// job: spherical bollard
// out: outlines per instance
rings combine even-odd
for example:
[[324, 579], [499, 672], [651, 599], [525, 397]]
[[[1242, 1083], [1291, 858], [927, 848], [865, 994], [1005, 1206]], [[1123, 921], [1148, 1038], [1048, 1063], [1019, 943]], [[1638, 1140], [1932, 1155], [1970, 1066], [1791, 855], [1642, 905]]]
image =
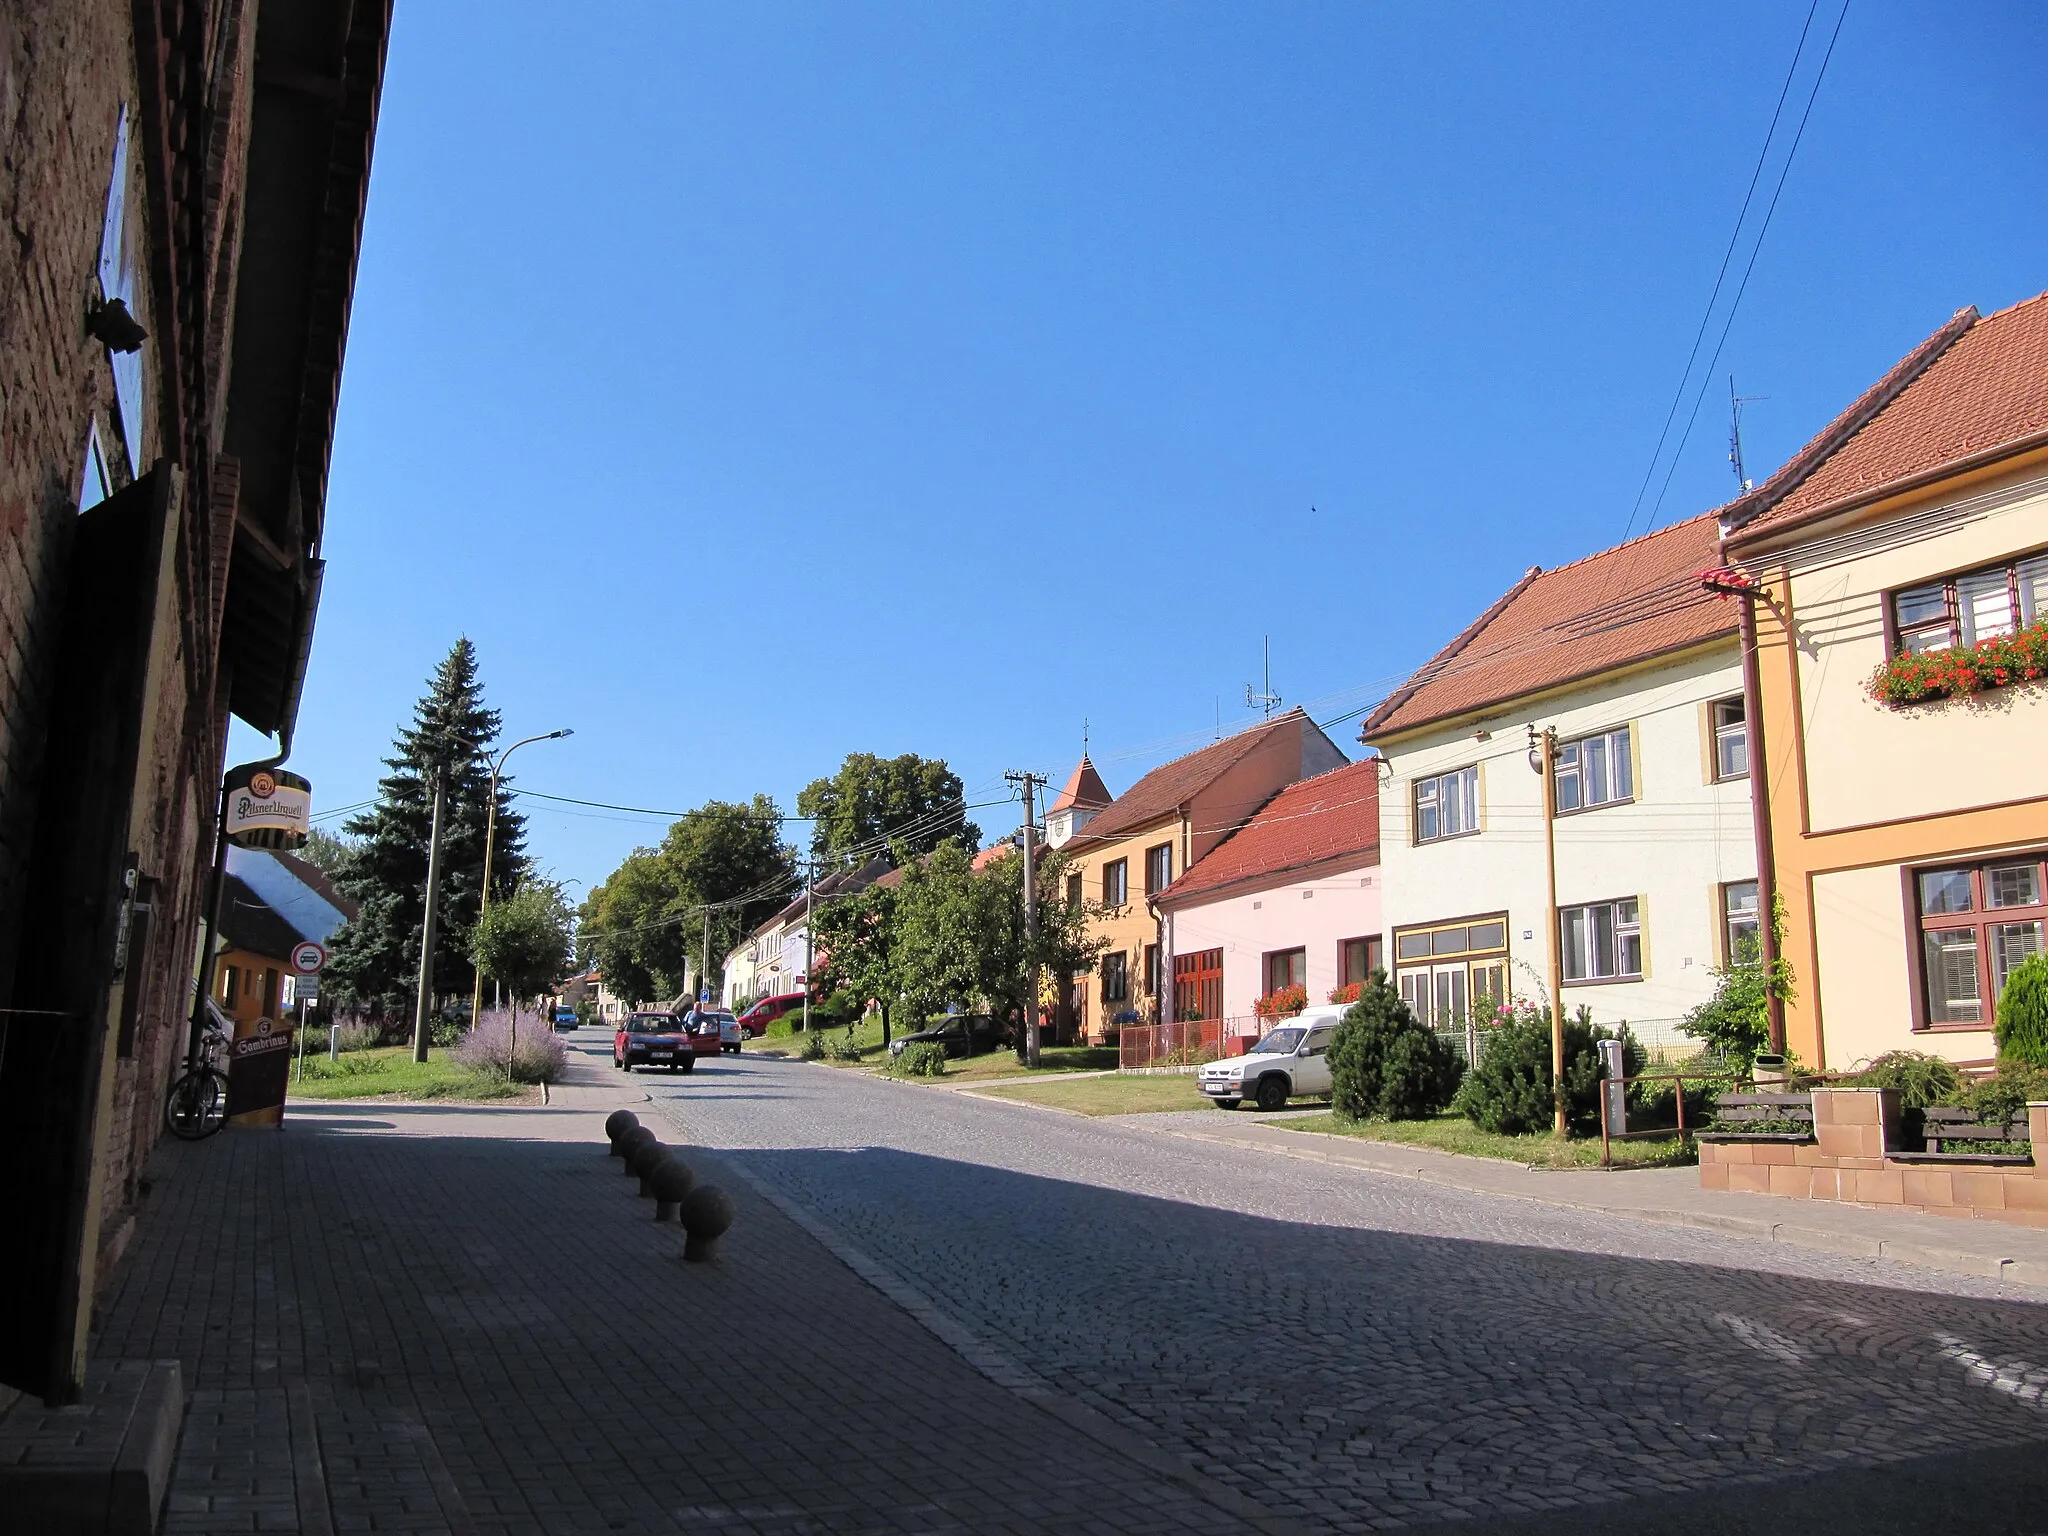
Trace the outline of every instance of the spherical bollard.
[[644, 1150], [638, 1160], [639, 1189], [638, 1194], [644, 1198], [653, 1196], [655, 1192], [655, 1179], [660, 1170], [674, 1160], [674, 1154], [670, 1149], [657, 1144]]
[[620, 1140], [621, 1156], [624, 1162], [624, 1171], [630, 1176], [635, 1173], [634, 1162], [636, 1150], [643, 1145], [659, 1143], [656, 1134], [645, 1125], [637, 1125], [626, 1133]]
[[622, 1109], [613, 1112], [606, 1119], [604, 1129], [610, 1143], [609, 1156], [622, 1157], [622, 1139], [631, 1130], [639, 1126], [638, 1116], [630, 1111]]
[[683, 1256], [686, 1261], [698, 1262], [716, 1259], [718, 1238], [731, 1226], [735, 1210], [731, 1198], [715, 1186], [698, 1185], [687, 1193], [679, 1204], [678, 1216], [687, 1234]]
[[689, 1193], [695, 1182], [692, 1170], [678, 1158], [672, 1155], [655, 1169], [651, 1181], [656, 1205], [655, 1218], [658, 1222], [676, 1219], [678, 1203]]

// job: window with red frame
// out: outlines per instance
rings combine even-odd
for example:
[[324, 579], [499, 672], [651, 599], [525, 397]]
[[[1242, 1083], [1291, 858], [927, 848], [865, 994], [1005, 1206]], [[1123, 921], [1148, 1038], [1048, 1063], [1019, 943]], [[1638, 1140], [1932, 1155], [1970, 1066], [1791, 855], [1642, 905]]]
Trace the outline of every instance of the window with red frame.
[[1920, 930], [1924, 1023], [1932, 1028], [1946, 1025], [1985, 1026], [1993, 1022], [1997, 999], [2010, 973], [2025, 959], [2044, 950], [2044, 925], [2048, 925], [2048, 870], [2040, 853], [1913, 872], [1913, 883]]
[[2048, 554], [2037, 554], [2027, 558], [1958, 575], [1894, 593], [1891, 602], [1898, 651], [1906, 653], [1954, 648], [2009, 634], [2048, 617]]
[[1373, 970], [1384, 968], [1383, 941], [1379, 935], [1343, 940], [1340, 945], [1339, 987], [1365, 982]]
[[1306, 985], [1306, 951], [1302, 947], [1269, 953], [1264, 956], [1264, 970], [1268, 995], [1294, 985]]

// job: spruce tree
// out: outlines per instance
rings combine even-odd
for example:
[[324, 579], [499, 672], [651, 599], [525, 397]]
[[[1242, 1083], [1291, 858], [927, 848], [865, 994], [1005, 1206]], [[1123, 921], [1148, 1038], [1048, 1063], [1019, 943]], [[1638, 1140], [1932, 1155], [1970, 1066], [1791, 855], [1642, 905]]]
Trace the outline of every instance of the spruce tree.
[[[491, 764], [501, 725], [499, 713], [484, 706], [475, 646], [464, 636], [439, 664], [407, 727], [398, 734], [374, 807], [345, 824], [353, 845], [335, 883], [360, 903], [360, 915], [337, 934], [325, 973], [338, 996], [381, 1011], [402, 1012], [413, 997], [418, 975], [435, 774], [445, 775], [441, 900], [435, 962], [436, 990], [444, 995], [468, 994], [472, 986], [471, 933], [479, 911]], [[512, 807], [508, 780], [500, 780], [492, 868], [493, 901], [515, 891], [528, 870], [521, 817]]]

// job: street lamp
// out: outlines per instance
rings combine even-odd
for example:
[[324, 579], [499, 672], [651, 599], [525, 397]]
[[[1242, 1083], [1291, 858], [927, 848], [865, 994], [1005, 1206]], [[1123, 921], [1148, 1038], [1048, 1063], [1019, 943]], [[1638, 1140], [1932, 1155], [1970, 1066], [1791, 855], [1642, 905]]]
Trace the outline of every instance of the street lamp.
[[[489, 903], [495, 827], [496, 793], [505, 763], [518, 748], [535, 742], [563, 738], [574, 734], [569, 727], [525, 738], [510, 744], [498, 757], [492, 771], [489, 790], [483, 876], [478, 917], [480, 921]], [[480, 968], [473, 968], [473, 991], [470, 1027], [475, 1028], [480, 1018], [482, 974]]]

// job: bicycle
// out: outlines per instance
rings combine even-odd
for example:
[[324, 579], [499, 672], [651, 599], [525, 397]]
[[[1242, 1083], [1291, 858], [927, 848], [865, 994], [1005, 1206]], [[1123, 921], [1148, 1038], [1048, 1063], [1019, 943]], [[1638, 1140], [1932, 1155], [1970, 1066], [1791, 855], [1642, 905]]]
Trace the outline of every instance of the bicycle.
[[196, 1142], [217, 1133], [225, 1124], [228, 1087], [227, 1076], [219, 1064], [230, 1039], [216, 1020], [209, 1019], [195, 1061], [169, 1085], [165, 1108], [166, 1127], [175, 1137]]

